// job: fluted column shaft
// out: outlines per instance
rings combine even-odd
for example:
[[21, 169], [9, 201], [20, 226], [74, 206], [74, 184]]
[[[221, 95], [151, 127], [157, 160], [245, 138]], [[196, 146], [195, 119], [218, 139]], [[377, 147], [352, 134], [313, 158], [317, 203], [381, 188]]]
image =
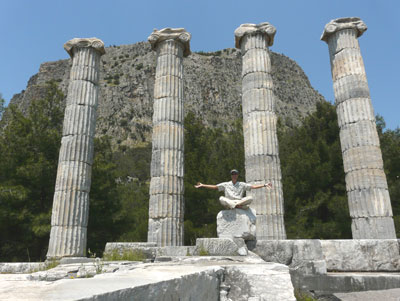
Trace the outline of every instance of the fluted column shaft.
[[149, 209], [148, 242], [156, 242], [158, 246], [178, 246], [183, 244], [184, 192], [183, 178], [184, 174], [184, 129], [183, 125], [184, 119], [183, 104], [184, 100], [183, 93], [183, 56], [190, 53], [189, 43], [190, 35], [183, 29], [166, 29], [153, 32], [149, 40], [157, 54], [157, 62], [154, 91], [154, 103], [152, 149], [151, 175]]
[[66, 43], [64, 47], [71, 56], [72, 63], [63, 128], [63, 135], [61, 143], [52, 212], [50, 240], [47, 258], [74, 257], [81, 257], [86, 255], [87, 230], [89, 207], [89, 194], [91, 182], [91, 171], [93, 160], [93, 141], [95, 132], [96, 114], [98, 99], [98, 86], [100, 57], [104, 52], [104, 43], [100, 40], [94, 38], [90, 39], [74, 39]]
[[379, 139], [376, 128], [374, 112], [371, 101], [364, 65], [357, 38], [368, 28], [359, 18], [340, 18], [332, 21], [326, 25], [321, 39], [328, 42], [334, 91], [336, 102], [341, 145], [346, 182], [346, 186], [350, 215], [352, 219], [352, 233], [354, 239], [377, 239], [396, 238], [391, 205], [386, 178], [384, 171]]
[[283, 197], [278, 143], [276, 130], [277, 122], [277, 117], [275, 113], [275, 99], [271, 74], [271, 63], [268, 46], [272, 45], [276, 29], [268, 23], [262, 23], [258, 25], [250, 24], [243, 24], [235, 31], [236, 47], [240, 48], [242, 53], [242, 93], [243, 125], [245, 152], [246, 181], [254, 185], [271, 182], [274, 187], [270, 190], [264, 188], [251, 191], [254, 201], [250, 206], [256, 210], [257, 218], [256, 231], [258, 240], [263, 239], [285, 239]]

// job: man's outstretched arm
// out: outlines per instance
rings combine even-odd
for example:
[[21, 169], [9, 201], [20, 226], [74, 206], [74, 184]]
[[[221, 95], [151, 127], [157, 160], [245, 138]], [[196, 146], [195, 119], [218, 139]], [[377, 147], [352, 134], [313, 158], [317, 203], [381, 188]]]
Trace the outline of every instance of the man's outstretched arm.
[[194, 186], [196, 188], [200, 188], [205, 187], [203, 188], [218, 190], [218, 186], [217, 185], [213, 185], [203, 184], [199, 182]]
[[267, 189], [271, 189], [272, 187], [272, 183], [267, 183], [265, 184], [257, 185], [253, 185], [252, 184], [251, 189], [257, 189], [266, 187]]

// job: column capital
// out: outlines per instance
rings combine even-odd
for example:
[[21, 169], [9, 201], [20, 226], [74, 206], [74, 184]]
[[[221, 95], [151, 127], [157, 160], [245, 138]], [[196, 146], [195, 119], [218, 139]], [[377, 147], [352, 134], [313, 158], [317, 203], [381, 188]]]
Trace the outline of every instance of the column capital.
[[191, 51], [190, 50], [190, 44], [191, 34], [188, 32], [183, 28], [165, 28], [160, 30], [154, 29], [152, 33], [148, 38], [149, 43], [150, 42], [152, 50], [156, 50], [157, 45], [159, 42], [172, 39], [177, 41], [183, 44], [184, 49], [183, 50], [183, 55], [186, 56], [190, 55]]
[[332, 20], [328, 23], [326, 24], [323, 32], [320, 39], [326, 42], [328, 42], [329, 36], [333, 34], [338, 31], [346, 29], [353, 29], [357, 32], [357, 37], [359, 37], [367, 30], [367, 26], [366, 25], [360, 18], [356, 17], [348, 17], [344, 18], [340, 18]]
[[105, 54], [104, 44], [103, 41], [97, 38], [93, 37], [94, 38], [75, 38], [70, 40], [64, 44], [64, 48], [72, 58], [73, 56], [73, 49], [74, 47], [83, 48], [87, 48], [92, 47], [102, 55]]
[[276, 28], [271, 24], [267, 22], [262, 22], [264, 23], [254, 24], [250, 23], [242, 24], [236, 29], [234, 33], [235, 35], [235, 46], [236, 48], [240, 48], [240, 43], [242, 38], [247, 34], [251, 34], [260, 33], [264, 34], [268, 36], [268, 46], [272, 46], [274, 41], [274, 37], [276, 32]]

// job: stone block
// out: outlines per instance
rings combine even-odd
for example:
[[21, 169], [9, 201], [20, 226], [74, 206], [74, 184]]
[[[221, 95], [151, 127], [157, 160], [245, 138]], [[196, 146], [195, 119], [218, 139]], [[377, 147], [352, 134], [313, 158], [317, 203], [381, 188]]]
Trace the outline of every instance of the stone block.
[[56, 180], [55, 191], [70, 191], [74, 190], [88, 192], [90, 191], [91, 181], [91, 171], [92, 167], [88, 164], [83, 162], [75, 161], [61, 161], [58, 165], [57, 176]]
[[85, 135], [89, 136], [94, 137], [96, 125], [96, 120], [97, 114], [96, 112], [97, 108], [90, 106], [85, 106], [72, 104], [66, 107], [65, 111], [63, 127], [63, 136], [72, 135]]
[[72, 105], [85, 105], [93, 107], [97, 107], [98, 101], [98, 87], [94, 83], [84, 80], [70, 80], [68, 88], [68, 91], [66, 103], [67, 106]]
[[196, 247], [194, 255], [207, 256], [240, 256], [247, 255], [247, 245], [239, 243], [239, 246], [233, 239], [225, 238], [198, 238], [196, 241]]
[[346, 48], [341, 51], [333, 56], [331, 56], [332, 76], [333, 81], [336, 81], [337, 79], [352, 75], [360, 75], [365, 74], [364, 64], [359, 48]]
[[272, 90], [273, 88], [273, 82], [272, 77], [269, 73], [263, 72], [253, 72], [243, 76], [242, 81], [242, 93], [244, 93], [249, 90], [256, 89], [268, 89]]
[[159, 122], [153, 126], [152, 147], [153, 151], [155, 150], [172, 149], [176, 149], [181, 150], [184, 146], [183, 142], [184, 138], [184, 132], [183, 125], [175, 122]]
[[327, 270], [340, 271], [396, 271], [400, 268], [399, 245], [397, 239], [355, 239], [351, 240], [321, 240], [322, 249], [327, 265]]
[[157, 57], [156, 74], [156, 78], [169, 75], [174, 76], [175, 76], [182, 79], [183, 77], [183, 58], [177, 53], [176, 55], [171, 53], [166, 53]]
[[305, 239], [303, 240], [294, 240], [293, 247], [293, 256], [291, 266], [295, 266], [300, 264], [305, 261], [325, 260], [324, 258], [321, 245], [321, 241], [317, 239]]
[[373, 239], [396, 239], [396, 233], [392, 216], [388, 216], [386, 217], [379, 217], [357, 218], [353, 218], [351, 228], [352, 226], [352, 233], [354, 239], [366, 239], [364, 238]]
[[159, 246], [179, 246], [183, 244], [183, 216], [179, 216], [175, 217], [153, 218], [150, 217], [148, 223], [148, 237], [147, 241], [152, 242], [157, 242]]
[[[159, 58], [163, 56], [175, 56], [180, 58], [184, 56], [184, 48], [190, 47], [188, 45], [184, 45], [179, 42], [172, 40], [168, 40], [166, 39], [156, 43], [155, 49], [157, 53], [157, 58]], [[150, 43], [152, 43], [151, 40]]]
[[246, 210], [238, 209], [233, 209], [231, 210], [223, 210], [218, 213], [217, 218], [217, 234], [219, 238], [242, 238], [245, 240], [255, 240], [256, 234], [256, 218], [255, 211], [251, 209]]
[[375, 122], [368, 120], [358, 121], [360, 122], [343, 125], [340, 129], [340, 138], [342, 153], [350, 148], [364, 146], [380, 146], [379, 140], [376, 128]]
[[160, 77], [156, 77], [154, 87], [154, 98], [156, 99], [170, 97], [181, 99], [183, 98], [183, 81], [180, 77], [169, 75], [168, 75]]
[[164, 122], [168, 121], [180, 123], [183, 123], [184, 116], [183, 109], [184, 109], [183, 104], [183, 100], [175, 97], [166, 97], [164, 98], [154, 99], [153, 108], [153, 124], [157, 124], [159, 122]]
[[0, 262], [0, 274], [19, 274], [32, 273], [36, 271], [42, 270], [46, 268], [46, 263], [44, 262]]
[[89, 263], [93, 262], [93, 264], [96, 260], [95, 258], [79, 257], [64, 257], [60, 259], [60, 264], [68, 264], [85, 263]]
[[106, 244], [104, 252], [105, 256], [113, 254], [117, 254], [122, 257], [126, 254], [133, 252], [137, 252], [143, 255], [144, 258], [153, 259], [156, 257], [157, 248], [156, 243], [152, 243], [150, 242], [146, 243], [130, 242], [112, 242]]
[[326, 261], [324, 260], [305, 260], [300, 263], [296, 266], [293, 266], [291, 269], [292, 272], [297, 273], [303, 275], [326, 275], [327, 273], [327, 268]]
[[149, 208], [149, 218], [172, 218], [176, 217], [183, 216], [184, 212], [184, 198], [183, 194], [172, 194], [165, 193], [161, 194], [150, 195]]
[[288, 267], [274, 263], [266, 263], [253, 266], [238, 265], [234, 266], [227, 266], [225, 270], [224, 281], [221, 285], [221, 289], [225, 289], [226, 295], [225, 293], [226, 299], [220, 299], [223, 300], [265, 300], [294, 301], [296, 300], [289, 272]]
[[[373, 187], [368, 189], [361, 189], [349, 191], [347, 192], [349, 204], [350, 214], [351, 218], [365, 218], [369, 217], [373, 218], [378, 217], [385, 217], [392, 216], [392, 211], [390, 202], [390, 198], [389, 194], [388, 189], [378, 188]], [[365, 228], [366, 232], [369, 232], [371, 227]], [[378, 237], [369, 237], [372, 238], [380, 238]]]
[[[249, 191], [255, 201], [252, 202], [251, 207], [256, 210], [258, 216], [261, 215], [283, 215], [283, 204], [279, 200], [283, 200], [283, 194], [281, 186], [281, 181], [266, 179], [265, 183], [266, 182], [271, 182], [273, 186], [271, 189], [263, 188], [255, 190]], [[255, 185], [262, 184], [262, 181], [261, 183], [257, 181], [250, 182]], [[281, 222], [274, 220], [275, 226]], [[272, 223], [273, 219], [269, 218]]]
[[94, 144], [93, 137], [84, 135], [69, 135], [71, 136], [66, 136], [62, 138], [61, 142], [61, 146], [59, 156], [59, 162], [66, 161], [76, 161], [92, 165], [93, 161]]
[[150, 195], [157, 194], [183, 194], [184, 188], [184, 184], [183, 177], [171, 176], [166, 175], [168, 176], [153, 177], [151, 178], [150, 187]]
[[244, 76], [250, 73], [257, 72], [270, 72], [271, 68], [271, 62], [268, 50], [265, 47], [264, 49], [260, 48], [252, 48], [254, 49], [249, 49], [242, 57], [242, 76]]
[[359, 170], [355, 170], [347, 172], [345, 177], [346, 185], [346, 190], [348, 191], [366, 189], [372, 189], [377, 188], [384, 189], [388, 189], [387, 185], [386, 176], [383, 169], [361, 169]]
[[247, 156], [245, 159], [246, 179], [248, 182], [261, 181], [266, 181], [281, 180], [281, 173], [279, 156], [275, 154], [273, 155]]
[[[86, 256], [87, 232], [87, 226], [71, 225], [60, 225], [52, 222], [49, 247], [47, 257], [50, 260], [68, 256], [71, 257], [82, 257]], [[78, 218], [74, 218], [72, 219], [78, 220]], [[84, 208], [87, 210], [89, 208]]]
[[342, 102], [338, 104], [336, 110], [337, 110], [338, 122], [339, 128], [346, 124], [358, 122], [364, 120], [375, 121], [375, 117], [370, 98], [366, 97], [364, 98], [353, 98]]
[[53, 226], [81, 226], [86, 227], [88, 223], [89, 211], [89, 194], [88, 192], [72, 190], [70, 191], [56, 191], [54, 195], [53, 207], [52, 212], [51, 222]]
[[94, 84], [97, 84], [99, 79], [99, 72], [98, 68], [89, 66], [75, 65], [77, 66], [72, 66], [70, 72], [70, 79], [73, 80], [83, 80], [88, 81]]
[[[285, 240], [286, 238], [286, 234], [284, 224], [284, 218], [283, 213], [275, 215], [273, 214], [257, 214], [257, 220], [256, 224], [257, 232], [257, 240], [268, 240], [272, 239]], [[275, 198], [275, 202], [279, 203], [281, 199]], [[265, 203], [271, 201], [271, 199], [265, 199]], [[280, 191], [279, 195], [282, 195]], [[276, 193], [275, 196], [276, 198]], [[256, 208], [257, 211], [257, 207]]]
[[[358, 31], [357, 31], [350, 27], [351, 28], [341, 29], [337, 29], [337, 31], [332, 33], [331, 35], [323, 37], [325, 41], [327, 41], [329, 48], [330, 56], [333, 56], [343, 50], [347, 48], [355, 48], [355, 49], [359, 48], [359, 46], [357, 38]], [[330, 26], [329, 22], [326, 26]], [[333, 26], [336, 26], [337, 22], [336, 24]]]
[[156, 253], [156, 257], [164, 256], [168, 256], [172, 257], [177, 256], [193, 256], [195, 253], [196, 247], [194, 246], [167, 246], [165, 247], [161, 247], [157, 248]]
[[380, 148], [377, 146], [363, 146], [351, 148], [343, 152], [343, 159], [344, 169], [345, 173], [355, 170], [362, 169], [383, 169], [383, 164], [381, 152]]
[[267, 262], [274, 262], [283, 264], [288, 265], [292, 262], [294, 240], [257, 240], [255, 248], [251, 251], [258, 255]]
[[248, 90], [243, 93], [242, 97], [243, 115], [247, 115], [247, 114], [255, 111], [259, 111], [276, 112], [276, 103], [275, 96], [272, 90], [268, 89], [251, 89], [253, 90]]
[[342, 102], [352, 98], [369, 98], [370, 96], [369, 89], [367, 81], [365, 74], [352, 75], [344, 77], [334, 81], [333, 86], [335, 97], [336, 104], [340, 104]]
[[183, 177], [184, 169], [184, 155], [182, 150], [170, 149], [166, 149], [162, 150], [155, 150], [152, 152], [151, 171], [151, 176], [154, 177], [165, 176], [170, 175], [172, 176]]

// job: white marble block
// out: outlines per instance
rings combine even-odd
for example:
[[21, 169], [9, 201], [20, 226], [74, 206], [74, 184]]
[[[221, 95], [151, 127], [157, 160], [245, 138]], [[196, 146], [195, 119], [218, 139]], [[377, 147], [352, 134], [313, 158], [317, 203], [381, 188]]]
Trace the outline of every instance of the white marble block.
[[256, 236], [256, 212], [252, 209], [245, 210], [239, 209], [234, 209], [230, 210], [223, 210], [218, 213], [217, 218], [217, 232], [218, 238], [242, 238], [245, 240], [255, 240]]

